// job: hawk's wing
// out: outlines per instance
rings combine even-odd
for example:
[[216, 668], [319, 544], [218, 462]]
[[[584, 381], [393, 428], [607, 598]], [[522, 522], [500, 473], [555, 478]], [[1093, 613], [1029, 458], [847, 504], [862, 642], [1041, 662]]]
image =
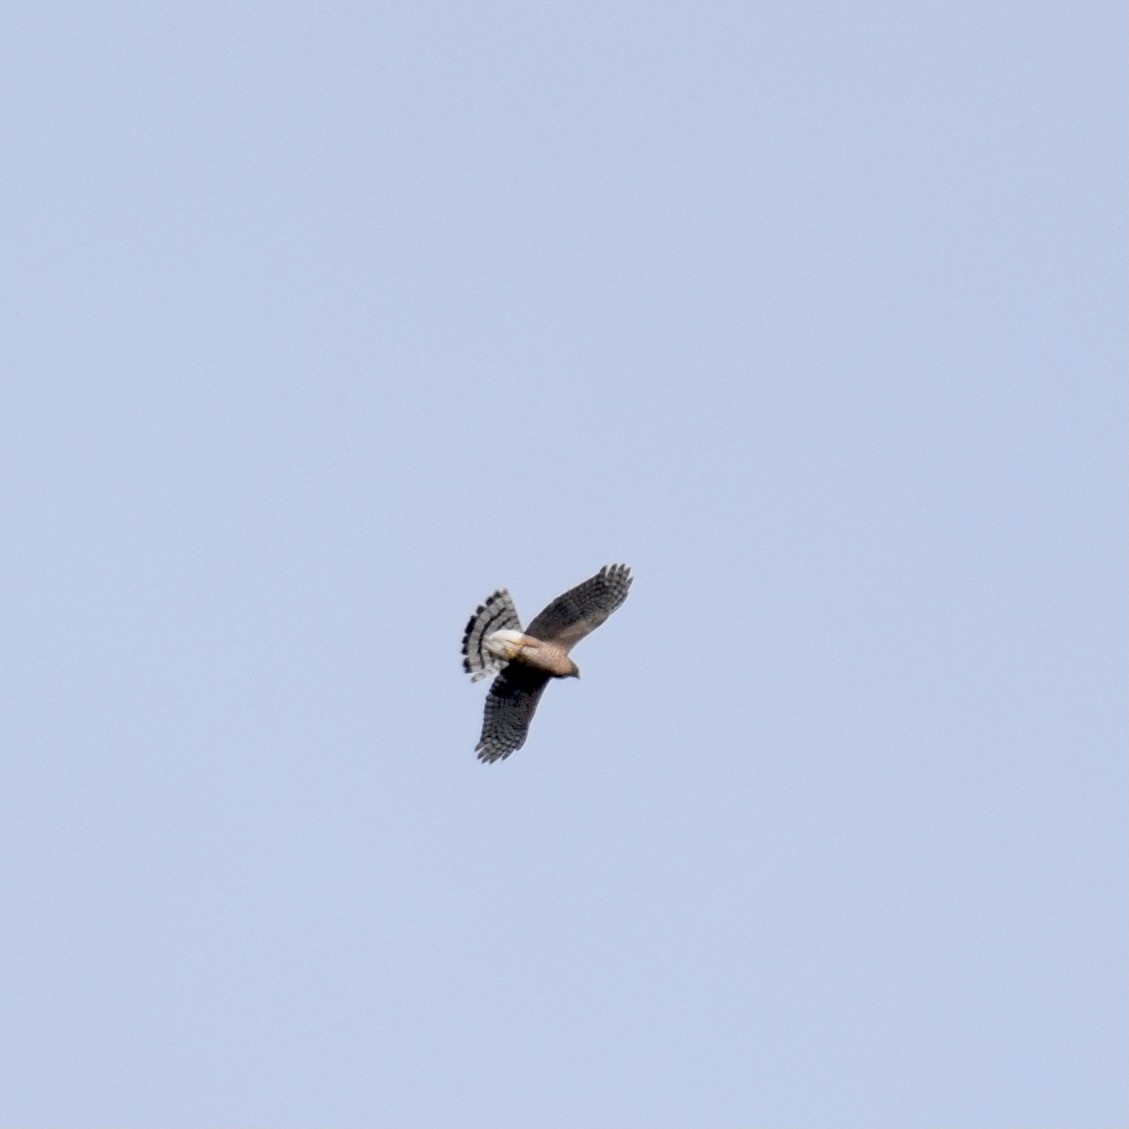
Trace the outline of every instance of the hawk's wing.
[[557, 598], [538, 614], [525, 630], [529, 636], [564, 647], [566, 651], [606, 620], [625, 601], [633, 578], [629, 566], [617, 564], [603, 567], [597, 574]]
[[475, 751], [481, 761], [490, 762], [505, 758], [522, 746], [528, 734], [528, 728], [549, 677], [547, 672], [519, 663], [510, 663], [494, 680], [487, 695], [481, 736]]

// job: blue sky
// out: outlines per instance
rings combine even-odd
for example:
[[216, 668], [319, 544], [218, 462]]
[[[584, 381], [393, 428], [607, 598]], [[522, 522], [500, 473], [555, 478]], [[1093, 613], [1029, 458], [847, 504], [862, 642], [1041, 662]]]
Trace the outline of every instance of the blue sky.
[[[1127, 1032], [1125, 13], [1115, 4], [263, 4], [164, 6], [14, 3], [0, 41], [3, 129], [0, 694], [0, 1122], [7, 1125], [1097, 1127], [1125, 1124]], [[457, 649], [468, 613], [495, 587], [508, 586], [526, 619], [558, 592], [614, 560], [635, 568], [631, 599], [575, 653], [585, 677], [549, 687], [524, 750], [492, 768], [474, 760], [484, 692], [461, 674]]]

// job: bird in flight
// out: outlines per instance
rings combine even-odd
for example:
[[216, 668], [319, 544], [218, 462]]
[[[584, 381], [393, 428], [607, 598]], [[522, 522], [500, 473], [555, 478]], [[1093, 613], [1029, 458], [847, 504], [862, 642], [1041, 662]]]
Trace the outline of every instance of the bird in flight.
[[505, 758], [524, 745], [535, 709], [550, 678], [579, 677], [579, 670], [568, 654], [572, 647], [607, 619], [626, 599], [633, 577], [628, 566], [614, 563], [555, 599], [533, 619], [524, 632], [508, 589], [497, 590], [469, 618], [462, 643], [463, 666], [474, 682], [496, 674], [486, 699], [482, 732], [475, 751], [482, 762], [491, 763]]

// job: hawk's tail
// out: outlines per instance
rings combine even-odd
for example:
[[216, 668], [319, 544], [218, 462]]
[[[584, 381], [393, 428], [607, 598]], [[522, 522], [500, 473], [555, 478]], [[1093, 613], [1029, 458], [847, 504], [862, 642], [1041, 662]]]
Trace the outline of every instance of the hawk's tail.
[[495, 673], [507, 666], [505, 661], [489, 651], [485, 645], [485, 638], [496, 631], [506, 629], [521, 631], [521, 624], [509, 592], [503, 589], [495, 592], [478, 608], [468, 621], [462, 644], [463, 666], [474, 682]]

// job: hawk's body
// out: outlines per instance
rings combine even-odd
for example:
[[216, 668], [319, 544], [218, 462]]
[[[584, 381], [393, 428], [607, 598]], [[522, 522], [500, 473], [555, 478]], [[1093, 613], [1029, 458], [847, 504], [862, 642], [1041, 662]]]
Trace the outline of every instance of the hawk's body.
[[479, 758], [487, 763], [505, 758], [524, 744], [530, 722], [549, 678], [579, 677], [579, 670], [569, 656], [571, 648], [599, 625], [625, 601], [632, 579], [630, 569], [623, 565], [612, 565], [555, 599], [523, 631], [509, 592], [501, 589], [488, 598], [469, 619], [463, 641], [464, 667], [474, 680], [496, 673], [487, 697], [481, 738], [476, 748]]

